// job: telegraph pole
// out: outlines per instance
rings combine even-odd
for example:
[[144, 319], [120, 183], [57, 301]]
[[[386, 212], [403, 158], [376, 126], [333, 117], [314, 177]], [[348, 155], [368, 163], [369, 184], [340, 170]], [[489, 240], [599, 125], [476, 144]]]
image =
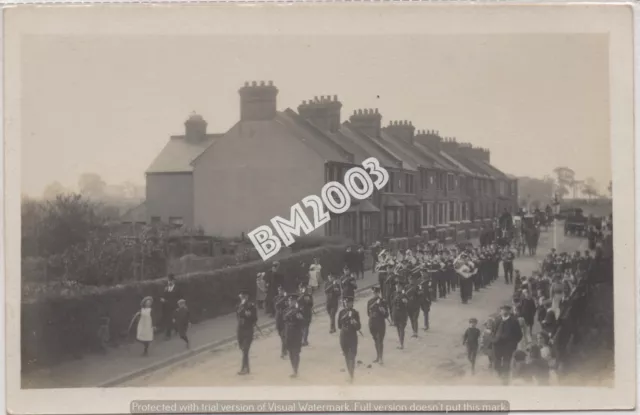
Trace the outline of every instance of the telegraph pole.
[[557, 191], [554, 195], [554, 199], [553, 203], [554, 207], [553, 230], [553, 246], [557, 251], [557, 216], [559, 213], [559, 206], [560, 204], [558, 199], [558, 195]]

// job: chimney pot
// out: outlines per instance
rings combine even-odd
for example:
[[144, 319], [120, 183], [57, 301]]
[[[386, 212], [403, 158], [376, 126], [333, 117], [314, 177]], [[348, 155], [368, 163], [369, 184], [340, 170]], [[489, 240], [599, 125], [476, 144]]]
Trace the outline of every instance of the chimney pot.
[[257, 86], [257, 85], [256, 81], [252, 81], [251, 86], [255, 86], [253, 87]]
[[336, 95], [334, 95], [333, 98], [334, 101], [338, 101], [338, 96]]
[[269, 86], [273, 86], [273, 81], [271, 80], [269, 80], [268, 83]]
[[260, 81], [260, 86], [265, 86], [265, 81]]
[[376, 114], [380, 113], [378, 112], [378, 108], [376, 108], [375, 111]]
[[363, 114], [362, 109], [359, 109], [358, 111], [358, 115], [362, 115]]
[[305, 101], [304, 99], [302, 102], [302, 105], [306, 105], [307, 103], [306, 99]]
[[244, 84], [245, 87], [248, 87], [249, 86], [249, 82], [247, 81], [245, 81]]

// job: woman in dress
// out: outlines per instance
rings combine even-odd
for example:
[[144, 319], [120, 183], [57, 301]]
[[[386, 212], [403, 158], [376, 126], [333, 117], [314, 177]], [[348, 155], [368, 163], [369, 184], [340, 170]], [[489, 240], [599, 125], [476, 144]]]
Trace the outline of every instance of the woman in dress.
[[149, 346], [153, 339], [154, 332], [153, 327], [153, 322], [151, 314], [151, 309], [153, 301], [152, 297], [148, 296], [141, 301], [141, 309], [133, 318], [130, 325], [130, 329], [136, 319], [138, 320], [136, 337], [138, 341], [144, 345], [143, 356], [147, 356]]
[[309, 271], [309, 285], [312, 294], [317, 289], [322, 278], [321, 273], [322, 267], [319, 262], [319, 258], [314, 258], [313, 262], [310, 266]]

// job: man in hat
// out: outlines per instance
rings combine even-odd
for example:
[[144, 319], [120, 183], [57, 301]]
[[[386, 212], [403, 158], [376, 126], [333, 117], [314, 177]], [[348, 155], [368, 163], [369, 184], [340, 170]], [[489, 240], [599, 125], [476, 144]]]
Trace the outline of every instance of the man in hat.
[[335, 321], [342, 289], [341, 288], [340, 281], [336, 279], [334, 275], [330, 273], [328, 276], [328, 281], [325, 287], [326, 301], [326, 307], [327, 313], [330, 318], [330, 333], [334, 333], [336, 329]]
[[382, 249], [381, 248], [381, 243], [378, 241], [376, 241], [371, 248], [371, 253], [373, 261], [372, 268], [375, 271], [376, 267], [378, 261], [378, 256], [380, 253]]
[[410, 281], [406, 289], [406, 295], [408, 300], [407, 307], [407, 311], [413, 334], [412, 335], [413, 339], [418, 337], [418, 322], [420, 310], [420, 305], [419, 286], [418, 288], [419, 281], [417, 273], [410, 276]]
[[161, 303], [162, 317], [162, 326], [165, 331], [165, 337], [169, 339], [174, 328], [173, 323], [173, 314], [177, 306], [178, 299], [181, 299], [181, 294], [179, 288], [176, 283], [174, 274], [169, 274], [167, 278], [167, 283], [164, 288], [163, 293], [160, 299]]
[[509, 379], [511, 359], [514, 352], [523, 335], [520, 325], [516, 318], [513, 316], [511, 308], [508, 304], [501, 307], [501, 313], [494, 328], [492, 335], [493, 348], [495, 360], [494, 365], [496, 371], [501, 378], [504, 384], [508, 384]]
[[397, 281], [395, 291], [393, 295], [391, 305], [393, 322], [397, 329], [400, 343], [398, 349], [404, 349], [404, 342], [405, 330], [408, 318], [408, 299], [403, 285], [401, 281]]
[[237, 339], [239, 347], [242, 352], [242, 366], [239, 375], [246, 375], [250, 373], [249, 360], [249, 351], [253, 340], [254, 328], [257, 322], [257, 310], [255, 304], [249, 301], [249, 295], [247, 291], [241, 291], [239, 294], [240, 302], [236, 311], [238, 324], [237, 333]]
[[383, 345], [386, 329], [386, 319], [388, 318], [389, 314], [387, 303], [381, 298], [381, 291], [380, 287], [375, 286], [372, 287], [373, 297], [367, 302], [367, 311], [369, 319], [369, 326], [370, 332], [374, 341], [374, 345], [376, 350], [376, 358], [373, 363], [383, 364]]
[[303, 336], [302, 346], [308, 346], [308, 338], [312, 315], [314, 302], [309, 287], [302, 285], [300, 287], [300, 295], [298, 301], [304, 317]]
[[341, 291], [343, 298], [347, 296], [351, 296], [351, 297], [355, 296], [355, 291], [357, 288], [357, 284], [354, 277], [349, 268], [345, 266], [343, 271], [345, 272], [341, 278], [340, 284], [341, 286]]
[[288, 298], [287, 294], [282, 286], [278, 286], [278, 293], [274, 299], [275, 313], [276, 329], [281, 339], [281, 358], [285, 358], [287, 354], [286, 342], [285, 341], [285, 328], [284, 315], [286, 310], [288, 306]]
[[346, 296], [344, 299], [344, 308], [340, 312], [338, 316], [338, 328], [340, 331], [340, 344], [346, 363], [350, 378], [350, 382], [353, 382], [356, 359], [358, 343], [358, 339], [357, 335], [361, 328], [360, 317], [358, 311], [353, 308], [354, 296]]
[[298, 371], [303, 338], [303, 332], [306, 323], [304, 313], [299, 304], [299, 297], [295, 294], [290, 294], [288, 297], [288, 307], [284, 313], [285, 335], [285, 341], [286, 347], [293, 370], [293, 374], [289, 376], [293, 378], [298, 377]]
[[513, 263], [515, 259], [514, 253], [507, 247], [505, 247], [502, 255], [503, 267], [505, 278], [505, 284], [509, 284], [513, 283], [513, 271], [514, 273]]
[[429, 316], [431, 305], [431, 298], [430, 294], [429, 283], [430, 283], [427, 271], [423, 268], [421, 271], [421, 278], [418, 283], [418, 296], [420, 307], [422, 311], [424, 320], [424, 325], [423, 329], [426, 331], [429, 330]]
[[283, 286], [283, 278], [279, 271], [279, 261], [274, 261], [271, 266], [271, 270], [265, 274], [264, 278], [267, 286], [267, 292], [265, 300], [265, 308], [267, 315], [271, 316], [275, 316], [275, 309], [273, 301], [277, 293], [277, 289], [279, 286]]

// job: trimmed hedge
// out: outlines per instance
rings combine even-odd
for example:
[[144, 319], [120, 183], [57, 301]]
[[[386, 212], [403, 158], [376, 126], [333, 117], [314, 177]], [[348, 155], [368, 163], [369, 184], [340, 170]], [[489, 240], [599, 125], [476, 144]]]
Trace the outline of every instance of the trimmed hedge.
[[[110, 287], [91, 294], [49, 297], [32, 301], [23, 301], [21, 308], [21, 327], [22, 371], [35, 367], [54, 364], [74, 357], [78, 358], [99, 348], [98, 335], [101, 323], [105, 317], [110, 318], [109, 333], [114, 343], [129, 341], [134, 335], [129, 336], [127, 330], [132, 317], [139, 309], [142, 298], [152, 296], [155, 300], [152, 312], [155, 326], [160, 316], [160, 298], [166, 281], [161, 279]], [[194, 322], [227, 314], [233, 312], [237, 303], [237, 293], [244, 288], [255, 298], [256, 273], [268, 270], [269, 264], [259, 260], [233, 267], [178, 276], [177, 282], [189, 307]], [[345, 245], [318, 248], [295, 253], [280, 259], [280, 272], [286, 275], [293, 273], [307, 273], [308, 267], [302, 268], [301, 263], [309, 264], [316, 257], [320, 258], [324, 272], [339, 272], [343, 268]]]

